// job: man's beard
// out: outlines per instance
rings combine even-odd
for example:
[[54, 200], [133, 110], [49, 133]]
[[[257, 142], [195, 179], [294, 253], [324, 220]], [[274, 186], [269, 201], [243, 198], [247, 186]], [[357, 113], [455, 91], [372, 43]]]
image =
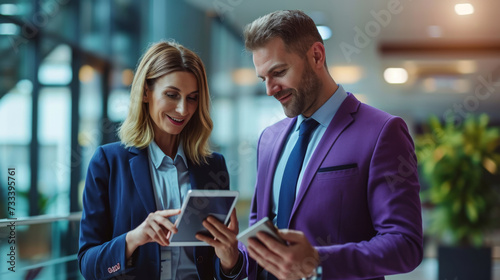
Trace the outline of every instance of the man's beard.
[[303, 113], [313, 105], [318, 97], [320, 89], [322, 88], [322, 82], [313, 70], [311, 66], [306, 61], [301, 80], [299, 86], [297, 90], [293, 89], [287, 89], [291, 91], [292, 97], [291, 102], [287, 106], [283, 105], [284, 112], [287, 117], [291, 118]]

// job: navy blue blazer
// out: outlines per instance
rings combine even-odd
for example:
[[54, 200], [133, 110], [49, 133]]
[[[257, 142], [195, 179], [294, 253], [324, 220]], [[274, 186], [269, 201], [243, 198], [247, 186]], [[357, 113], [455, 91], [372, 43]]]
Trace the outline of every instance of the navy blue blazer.
[[[78, 258], [80, 270], [86, 279], [105, 279], [127, 277], [138, 279], [160, 279], [160, 245], [154, 242], [145, 244], [137, 248], [132, 256], [132, 265], [127, 266], [125, 256], [126, 241], [125, 237], [128, 232], [141, 224], [151, 212], [156, 212], [156, 208], [149, 166], [147, 149], [127, 148], [117, 142], [99, 147], [90, 162], [83, 195], [83, 209], [81, 222]], [[223, 156], [214, 152], [208, 160], [208, 164], [195, 165], [188, 161], [189, 176], [192, 189], [229, 189], [229, 176]], [[218, 262], [213, 248], [209, 246], [194, 248], [195, 262], [199, 279], [213, 279], [216, 274], [216, 264], [218, 269]]]

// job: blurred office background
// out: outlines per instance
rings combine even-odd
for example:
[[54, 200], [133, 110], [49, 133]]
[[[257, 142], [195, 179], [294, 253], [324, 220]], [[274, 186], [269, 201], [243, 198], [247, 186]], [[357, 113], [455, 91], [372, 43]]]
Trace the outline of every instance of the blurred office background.
[[[117, 141], [116, 129], [127, 113], [130, 86], [137, 61], [150, 42], [172, 38], [198, 53], [205, 63], [211, 92], [214, 129], [211, 140], [213, 149], [224, 154], [229, 168], [232, 188], [240, 191], [241, 198], [238, 206], [241, 230], [246, 229], [249, 204], [254, 188], [256, 165], [256, 146], [259, 134], [267, 126], [284, 117], [280, 104], [265, 94], [265, 85], [257, 80], [250, 55], [245, 52], [241, 33], [243, 27], [257, 17], [278, 9], [300, 9], [312, 16], [324, 35], [329, 69], [334, 79], [363, 102], [404, 118], [415, 138], [430, 115], [462, 121], [467, 113], [487, 113], [492, 127], [500, 126], [500, 25], [498, 21], [500, 2], [491, 0], [462, 1], [458, 0], [434, 1], [428, 0], [332, 1], [198, 0], [0, 0], [0, 218], [18, 218], [16, 233], [16, 273], [10, 272], [7, 220], [0, 231], [0, 279], [81, 279], [76, 262], [81, 199], [88, 163], [98, 145]], [[407, 275], [393, 276], [387, 279], [437, 279], [436, 251], [432, 236], [426, 236], [426, 258], [417, 270]], [[493, 230], [488, 237], [493, 247], [494, 279], [500, 279], [498, 232]], [[14, 169], [16, 184], [15, 213], [8, 213], [8, 175]], [[473, 5], [456, 6], [467, 2]], [[424, 227], [427, 215], [424, 209]]]

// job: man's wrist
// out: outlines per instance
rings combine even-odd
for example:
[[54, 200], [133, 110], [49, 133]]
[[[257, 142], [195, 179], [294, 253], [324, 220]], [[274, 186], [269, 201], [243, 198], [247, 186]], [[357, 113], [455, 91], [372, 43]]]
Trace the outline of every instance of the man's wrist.
[[321, 280], [322, 276], [322, 268], [321, 266], [319, 253], [317, 249], [318, 248], [314, 248], [314, 257], [316, 265], [316, 268], [312, 271], [310, 275], [304, 278], [301, 279], [305, 280]]
[[322, 267], [320, 265], [316, 267], [316, 268], [311, 275], [305, 278], [301, 278], [304, 280], [321, 280], [322, 278]]
[[241, 252], [238, 252], [238, 259], [235, 265], [230, 269], [223, 269], [222, 265], [222, 261], [221, 263], [220, 268], [224, 276], [230, 277], [238, 274], [240, 271], [242, 267], [243, 262], [243, 258]]

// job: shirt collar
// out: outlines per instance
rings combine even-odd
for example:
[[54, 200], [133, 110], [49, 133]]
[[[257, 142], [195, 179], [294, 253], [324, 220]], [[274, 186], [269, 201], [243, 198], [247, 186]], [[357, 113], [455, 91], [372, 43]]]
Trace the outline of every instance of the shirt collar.
[[[149, 154], [152, 162], [156, 169], [158, 169], [161, 165], [166, 157], [170, 158], [160, 149], [160, 148], [154, 140], [150, 143], [149, 148]], [[174, 163], [180, 160], [182, 160], [182, 161], [186, 167], [188, 166], [182, 143], [179, 143], [179, 144], [176, 155], [173, 161]]]
[[[333, 95], [310, 117], [318, 122], [321, 126], [326, 127], [328, 126], [341, 105], [347, 96], [346, 92], [340, 84], [339, 84], [337, 89]], [[301, 114], [297, 119], [295, 130], [299, 129], [300, 125], [306, 118]]]

